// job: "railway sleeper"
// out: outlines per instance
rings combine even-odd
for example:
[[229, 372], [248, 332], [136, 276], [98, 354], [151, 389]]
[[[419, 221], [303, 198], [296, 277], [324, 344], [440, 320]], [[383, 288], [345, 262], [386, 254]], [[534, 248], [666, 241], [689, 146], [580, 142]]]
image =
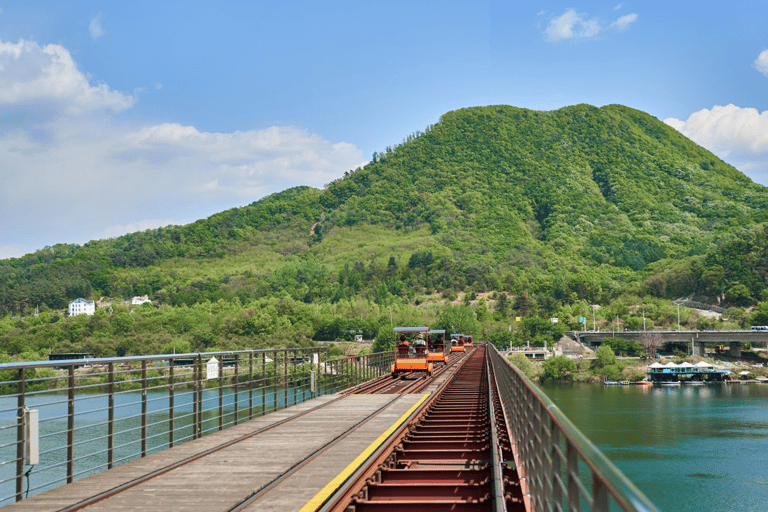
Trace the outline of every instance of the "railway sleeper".
[[417, 510], [420, 512], [441, 512], [448, 510], [445, 506], [450, 505], [451, 512], [484, 512], [493, 510], [493, 502], [489, 494], [486, 498], [473, 502], [466, 502], [458, 501], [454, 502], [440, 501], [368, 501], [353, 497], [351, 504], [345, 512], [401, 512], [404, 510]]
[[478, 500], [488, 495], [491, 487], [489, 478], [485, 481], [478, 483], [396, 483], [392, 484], [371, 482], [366, 485], [363, 491], [369, 501], [395, 500], [420, 500], [463, 501]]
[[429, 433], [412, 432], [407, 435], [406, 438], [410, 442], [421, 441], [425, 442], [430, 441], [463, 442], [474, 442], [482, 440], [490, 441], [490, 436], [486, 433], [475, 434], [469, 433], [444, 435]]
[[482, 468], [474, 469], [445, 469], [417, 468], [399, 469], [381, 468], [375, 475], [377, 480], [381, 483], [393, 483], [398, 482], [421, 483], [441, 482], [448, 483], [475, 483], [487, 479], [491, 477], [490, 466], [486, 465]]
[[415, 461], [424, 460], [433, 461], [437, 460], [444, 461], [452, 461], [456, 460], [469, 461], [481, 460], [484, 461], [490, 460], [490, 447], [486, 445], [481, 449], [477, 450], [467, 449], [434, 449], [412, 450], [401, 448], [396, 448], [395, 452], [397, 456], [398, 463], [405, 461]]
[[486, 435], [485, 437], [477, 440], [458, 440], [454, 441], [444, 440], [411, 440], [407, 439], [402, 442], [403, 449], [406, 451], [433, 451], [437, 450], [441, 451], [446, 450], [469, 450], [477, 452], [485, 450], [489, 445], [489, 440]]

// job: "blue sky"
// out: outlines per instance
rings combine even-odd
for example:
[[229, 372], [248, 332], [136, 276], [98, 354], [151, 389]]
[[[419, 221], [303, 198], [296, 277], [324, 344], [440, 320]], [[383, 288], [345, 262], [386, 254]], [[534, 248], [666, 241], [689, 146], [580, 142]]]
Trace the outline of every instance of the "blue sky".
[[368, 161], [372, 153], [400, 143], [408, 135], [438, 121], [444, 112], [470, 106], [501, 104], [546, 111], [584, 102], [598, 106], [617, 103], [640, 109], [664, 121], [741, 170], [756, 182], [768, 186], [768, 5], [757, 2], [545, 2], [476, 1], [220, 2], [61, 2], [33, 1], [0, 3], [0, 258], [15, 257], [58, 243], [78, 243], [171, 224], [187, 223], [297, 185], [322, 186]]

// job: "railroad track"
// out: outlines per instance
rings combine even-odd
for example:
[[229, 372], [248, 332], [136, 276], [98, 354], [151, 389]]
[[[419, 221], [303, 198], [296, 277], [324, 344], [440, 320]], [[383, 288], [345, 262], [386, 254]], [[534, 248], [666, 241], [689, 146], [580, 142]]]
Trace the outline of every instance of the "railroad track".
[[503, 415], [485, 357], [485, 348], [481, 347], [469, 354], [467, 360], [452, 378], [415, 419], [374, 458], [369, 465], [362, 469], [320, 510], [351, 512], [416, 510], [420, 512], [443, 511], [526, 511]]
[[417, 372], [411, 372], [400, 374], [393, 379], [391, 375], [388, 374], [341, 392], [341, 394], [398, 394], [417, 393], [428, 386], [433, 380], [460, 362], [466, 354], [460, 352], [460, 355], [451, 356], [446, 364], [440, 365], [429, 378], [425, 374]]

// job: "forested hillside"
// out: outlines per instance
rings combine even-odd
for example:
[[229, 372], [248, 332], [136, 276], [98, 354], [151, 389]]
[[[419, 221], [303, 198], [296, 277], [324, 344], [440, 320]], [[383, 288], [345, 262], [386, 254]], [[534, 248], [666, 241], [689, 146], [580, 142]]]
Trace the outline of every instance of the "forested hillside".
[[[692, 295], [728, 307], [748, 307], [767, 299], [768, 191], [654, 117], [626, 107], [579, 105], [549, 112], [498, 106], [468, 108], [444, 114], [438, 123], [373, 156], [371, 162], [321, 189], [298, 187], [184, 226], [172, 226], [79, 245], [61, 244], [0, 263], [0, 350], [12, 353], [93, 345], [105, 352], [137, 353], [178, 342], [194, 348], [244, 346], [255, 343], [300, 343], [348, 336], [355, 328], [372, 335], [409, 320], [434, 323], [447, 314], [466, 315], [457, 304], [464, 304], [475, 327], [488, 334], [509, 332], [510, 317], [543, 318], [558, 316], [575, 329], [578, 316], [590, 316], [593, 304], [602, 304], [604, 322], [617, 316], [631, 322], [638, 314], [627, 305], [656, 304], [659, 324], [671, 320], [663, 305], [673, 298]], [[98, 319], [63, 319], [65, 305], [74, 298], [127, 297], [148, 294], [159, 309], [119, 310], [135, 320], [117, 326], [117, 314]], [[36, 306], [45, 312], [46, 321], [28, 319]], [[731, 321], [750, 322], [749, 316], [734, 310]], [[509, 336], [521, 342], [522, 330]]]

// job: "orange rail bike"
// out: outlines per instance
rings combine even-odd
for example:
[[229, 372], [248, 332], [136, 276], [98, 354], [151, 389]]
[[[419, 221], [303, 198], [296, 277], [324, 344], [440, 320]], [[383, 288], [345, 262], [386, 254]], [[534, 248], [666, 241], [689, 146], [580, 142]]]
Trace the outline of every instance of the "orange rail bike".
[[427, 375], [431, 375], [433, 368], [433, 364], [427, 360], [427, 345], [429, 337], [429, 327], [398, 327], [394, 329], [395, 343], [396, 345], [395, 360], [391, 367], [391, 375], [396, 378], [399, 373], [410, 372], [422, 372]]
[[446, 364], [446, 353], [445, 330], [430, 330], [428, 334], [429, 334], [427, 350], [427, 360], [433, 364], [440, 363]]
[[451, 334], [451, 347], [450, 352], [465, 352], [463, 334]]
[[464, 345], [465, 349], [470, 348], [473, 346], [473, 342], [472, 337], [471, 335], [465, 335], [464, 340]]

